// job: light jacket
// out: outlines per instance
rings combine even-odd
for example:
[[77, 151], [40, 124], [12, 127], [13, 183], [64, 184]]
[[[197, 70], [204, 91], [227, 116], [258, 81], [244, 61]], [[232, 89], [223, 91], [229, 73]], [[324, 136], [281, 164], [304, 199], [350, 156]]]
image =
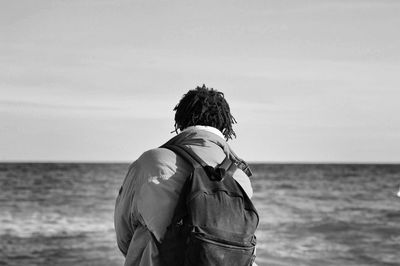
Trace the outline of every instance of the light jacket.
[[[130, 166], [117, 198], [115, 207], [114, 220], [118, 246], [125, 257], [125, 266], [160, 266], [161, 264], [157, 247], [157, 242], [161, 243], [165, 232], [171, 221], [181, 189], [192, 168], [185, 160], [166, 148], [157, 148], [145, 152]], [[214, 166], [221, 163], [227, 154], [237, 160], [242, 161], [232, 151], [218, 130], [214, 128], [210, 129], [206, 127], [197, 126], [188, 128], [173, 138], [169, 142], [178, 143], [191, 149], [209, 165]], [[249, 178], [239, 167], [233, 176], [251, 199], [253, 192]]]

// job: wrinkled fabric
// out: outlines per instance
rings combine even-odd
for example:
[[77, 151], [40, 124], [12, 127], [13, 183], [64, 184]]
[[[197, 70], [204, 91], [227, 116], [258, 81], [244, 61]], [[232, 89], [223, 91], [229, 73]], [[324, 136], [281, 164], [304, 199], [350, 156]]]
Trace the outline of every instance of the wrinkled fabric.
[[135, 243], [129, 246], [125, 261], [125, 266], [130, 266], [134, 265], [143, 266], [157, 266], [161, 265], [161, 261], [160, 261], [158, 248], [156, 242], [150, 232], [147, 228], [143, 226], [139, 226], [134, 232], [131, 243]]
[[[171, 220], [179, 197], [180, 191], [186, 179], [191, 174], [191, 166], [183, 159], [170, 150], [163, 148], [157, 148], [145, 152], [131, 165], [122, 186], [116, 201], [114, 220], [118, 246], [121, 251], [126, 257], [125, 266], [142, 265], [149, 265], [156, 266], [160, 265], [157, 247], [157, 241], [162, 242], [163, 236]], [[215, 166], [221, 163], [227, 154], [233, 153], [225, 141], [221, 136], [203, 128], [191, 127], [175, 136], [172, 140], [188, 147], [201, 157], [208, 165]], [[249, 178], [242, 170], [238, 169], [233, 176], [251, 199], [253, 192]]]

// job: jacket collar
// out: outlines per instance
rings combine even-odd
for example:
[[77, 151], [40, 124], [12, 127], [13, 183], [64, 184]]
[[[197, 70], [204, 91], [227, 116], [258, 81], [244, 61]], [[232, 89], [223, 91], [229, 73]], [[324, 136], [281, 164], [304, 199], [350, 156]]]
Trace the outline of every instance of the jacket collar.
[[181, 132], [186, 131], [197, 130], [202, 130], [207, 131], [216, 135], [223, 139], [225, 139], [221, 131], [214, 127], [209, 126], [197, 125], [195, 126], [191, 126], [186, 128]]
[[221, 132], [217, 129], [212, 127], [198, 126], [193, 126], [185, 129], [162, 146], [169, 145], [185, 145], [192, 146], [190, 145], [199, 146], [208, 146], [212, 143], [222, 148], [225, 154], [234, 161], [236, 162], [237, 166], [243, 170], [250, 177], [252, 173], [247, 163], [236, 155], [233, 151], [229, 146], [226, 141], [223, 137]]

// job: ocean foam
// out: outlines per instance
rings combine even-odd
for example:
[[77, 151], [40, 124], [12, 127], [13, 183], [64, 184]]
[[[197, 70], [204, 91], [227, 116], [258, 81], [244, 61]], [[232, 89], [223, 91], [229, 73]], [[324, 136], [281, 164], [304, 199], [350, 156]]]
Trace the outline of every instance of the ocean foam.
[[10, 235], [25, 238], [35, 236], [43, 236], [47, 237], [60, 236], [74, 236], [82, 234], [101, 232], [109, 232], [114, 230], [112, 220], [103, 220], [99, 218], [80, 216], [67, 216], [56, 213], [43, 213], [35, 212], [30, 215], [19, 215], [17, 216], [8, 212], [2, 213], [0, 215], [0, 235]]

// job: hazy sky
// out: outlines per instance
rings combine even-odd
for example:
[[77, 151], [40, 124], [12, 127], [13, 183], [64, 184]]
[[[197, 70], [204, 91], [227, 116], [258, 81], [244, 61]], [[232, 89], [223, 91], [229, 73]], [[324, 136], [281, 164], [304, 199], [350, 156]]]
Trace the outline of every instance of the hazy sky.
[[400, 162], [400, 10], [400, 1], [366, 0], [298, 1], [160, 1], [72, 0], [66, 1], [44, 0], [0, 1], [0, 161], [132, 161], [145, 150], [159, 146], [173, 136], [173, 108], [186, 91], [204, 83], [208, 86], [223, 91], [238, 122], [235, 128], [238, 138], [230, 142], [239, 155], [248, 161], [357, 162]]

